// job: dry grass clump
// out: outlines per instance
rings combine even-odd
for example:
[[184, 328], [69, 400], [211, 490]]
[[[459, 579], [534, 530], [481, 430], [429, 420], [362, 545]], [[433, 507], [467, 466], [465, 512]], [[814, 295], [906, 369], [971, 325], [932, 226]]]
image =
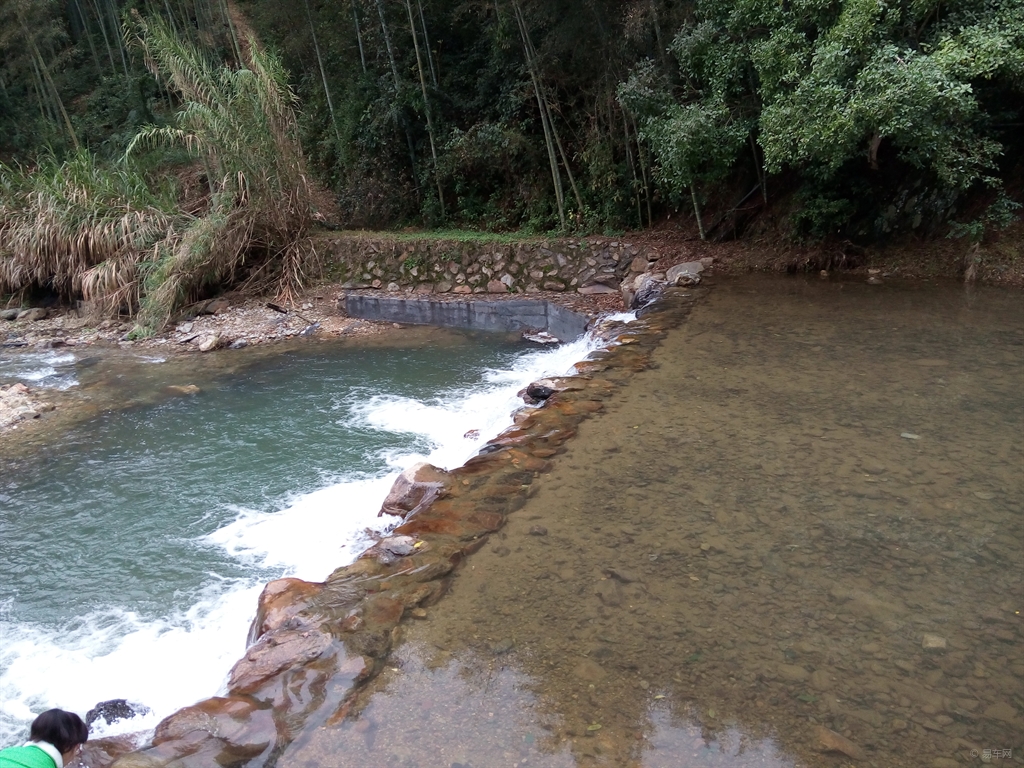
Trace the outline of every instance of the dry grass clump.
[[154, 193], [130, 166], [101, 167], [87, 151], [80, 151], [61, 162], [50, 156], [33, 169], [11, 168], [0, 164], [0, 294], [17, 293], [33, 286], [46, 286], [69, 298], [78, 295], [111, 312], [138, 306], [139, 264], [176, 223], [171, 202]]
[[[308, 235], [316, 210], [295, 123], [295, 98], [280, 62], [249, 39], [241, 46], [242, 66], [232, 68], [214, 63], [199, 50], [177, 38], [165, 22], [134, 17], [134, 32], [148, 67], [182, 99], [172, 125], [146, 127], [132, 140], [123, 162], [102, 168], [88, 152], [81, 152], [60, 164], [52, 159], [30, 172], [0, 167], [0, 293], [15, 293], [36, 286], [49, 287], [68, 297], [80, 295], [110, 312], [138, 313], [142, 331], [160, 327], [185, 303], [242, 280], [276, 286], [284, 296], [300, 288], [317, 260]], [[201, 166], [209, 191], [209, 208], [194, 215], [179, 210], [151, 187], [131, 162], [134, 156], [146, 150], [171, 146], [186, 150]]]

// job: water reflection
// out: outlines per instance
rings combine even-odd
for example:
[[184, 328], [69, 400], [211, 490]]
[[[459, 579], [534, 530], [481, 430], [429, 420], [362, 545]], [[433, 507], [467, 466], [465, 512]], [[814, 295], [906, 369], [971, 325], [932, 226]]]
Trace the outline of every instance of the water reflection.
[[674, 703], [661, 694], [622, 698], [617, 705], [639, 707], [625, 724], [588, 723], [577, 732], [558, 714], [563, 702], [545, 699], [545, 684], [523, 670], [533, 665], [513, 652], [496, 662], [493, 650], [468, 650], [455, 659], [448, 651], [414, 642], [404, 645], [391, 661], [392, 665], [373, 683], [344, 721], [310, 733], [292, 745], [282, 765], [298, 768], [313, 768], [329, 764], [341, 768], [425, 768], [432, 766], [475, 768], [494, 766], [559, 768], [580, 765], [633, 766], [637, 768], [683, 768], [712, 766], [780, 768], [794, 764], [779, 754], [772, 739], [755, 739], [736, 725], [724, 725], [715, 732], [698, 724], [698, 714], [688, 708], [676, 709]]
[[[947, 768], [980, 762], [984, 753], [1020, 756], [1024, 737], [1024, 664], [1020, 616], [1024, 594], [1024, 319], [1018, 294], [925, 286], [857, 286], [757, 279], [719, 286], [661, 346], [650, 369], [583, 427], [526, 504], [457, 577], [451, 592], [424, 620], [408, 625], [403, 670], [365, 692], [356, 709], [373, 714], [393, 751], [362, 754], [352, 765], [413, 766], [692, 766], [868, 765]], [[315, 765], [316, 747], [343, 767], [358, 719], [292, 745], [280, 766]], [[530, 722], [545, 729], [534, 750], [518, 751]], [[457, 670], [463, 690], [432, 669]], [[457, 716], [431, 720], [417, 705]], [[449, 741], [461, 744], [464, 754], [437, 751]], [[427, 649], [419, 667], [410, 648]]]

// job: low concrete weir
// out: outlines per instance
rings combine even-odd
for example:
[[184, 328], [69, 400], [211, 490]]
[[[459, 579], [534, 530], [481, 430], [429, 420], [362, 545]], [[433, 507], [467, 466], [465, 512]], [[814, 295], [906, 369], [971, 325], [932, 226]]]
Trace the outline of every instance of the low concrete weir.
[[368, 320], [502, 332], [545, 331], [561, 341], [570, 341], [585, 332], [589, 321], [587, 317], [554, 303], [542, 300], [521, 299], [505, 300], [444, 300], [371, 295], [348, 292], [339, 301], [339, 308], [350, 317]]

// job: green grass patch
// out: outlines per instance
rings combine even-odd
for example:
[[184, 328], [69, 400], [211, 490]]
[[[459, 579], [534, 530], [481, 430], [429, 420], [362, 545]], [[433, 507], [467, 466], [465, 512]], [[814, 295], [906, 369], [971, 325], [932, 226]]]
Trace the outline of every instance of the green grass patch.
[[404, 243], [409, 242], [437, 241], [482, 244], [494, 244], [509, 245], [527, 242], [534, 243], [554, 239], [560, 239], [561, 235], [546, 236], [523, 232], [498, 233], [482, 231], [451, 229], [441, 230], [407, 231], [378, 231], [356, 230], [322, 233], [320, 237], [329, 238], [333, 236], [357, 239], [381, 239]]

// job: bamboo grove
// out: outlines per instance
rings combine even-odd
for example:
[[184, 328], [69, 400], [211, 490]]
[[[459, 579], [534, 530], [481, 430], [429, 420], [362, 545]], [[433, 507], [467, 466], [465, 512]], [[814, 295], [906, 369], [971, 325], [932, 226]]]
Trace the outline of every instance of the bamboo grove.
[[[841, 2], [741, 0], [303, 0], [299, 4], [244, 0], [0, 0], [0, 161], [5, 162], [0, 240], [0, 292], [48, 280], [61, 291], [102, 293], [111, 307], [160, 315], [211, 284], [273, 274], [294, 286], [311, 267], [306, 238], [315, 218], [349, 227], [452, 226], [489, 230], [600, 232], [649, 227], [670, 217], [691, 223], [701, 238], [741, 236], [769, 223], [793, 237], [871, 239], [906, 231], [939, 235], [956, 226], [975, 235], [1012, 218], [1020, 200], [1024, 130], [1024, 7], [1016, 0], [845, 0]], [[102, 185], [104, 248], [90, 244], [70, 259], [80, 271], [55, 269], [56, 250], [28, 250], [27, 227], [47, 227], [55, 213], [30, 212], [29, 200], [82, 198], [69, 186], [112, 174]], [[129, 211], [159, 225], [127, 234]], [[63, 236], [38, 235], [58, 250], [67, 246]], [[157, 311], [145, 303], [166, 282]]]

